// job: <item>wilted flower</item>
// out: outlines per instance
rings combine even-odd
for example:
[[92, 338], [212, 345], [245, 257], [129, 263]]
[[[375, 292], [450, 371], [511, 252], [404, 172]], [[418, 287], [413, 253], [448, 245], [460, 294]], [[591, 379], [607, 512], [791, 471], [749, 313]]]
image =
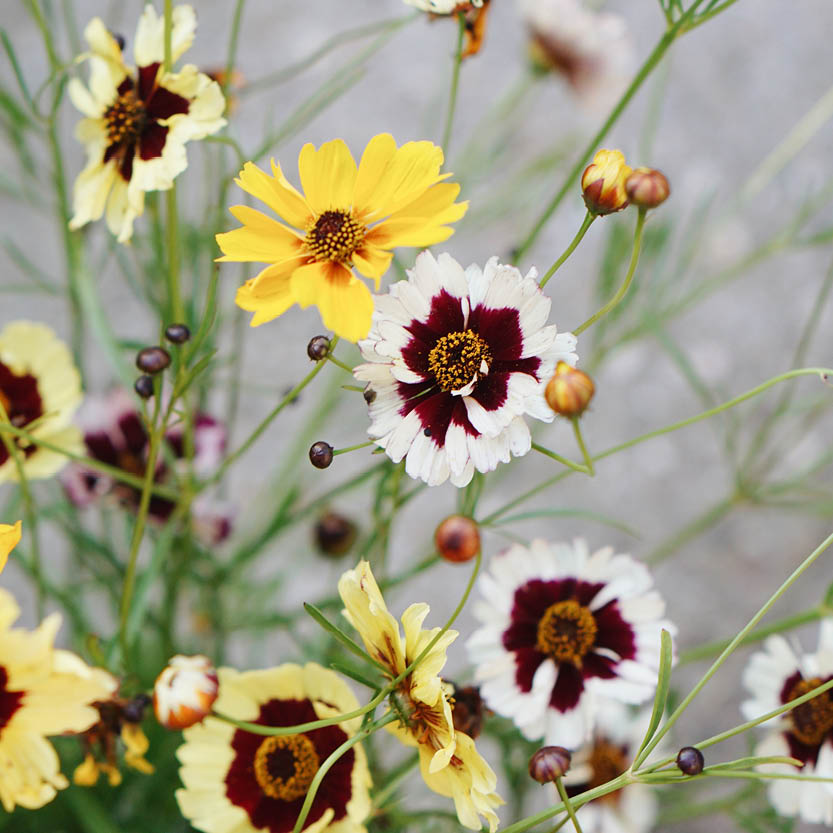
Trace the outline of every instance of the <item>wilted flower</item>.
[[153, 700], [154, 712], [158, 721], [168, 729], [177, 730], [184, 729], [201, 721], [209, 714], [218, 694], [218, 681], [217, 672], [208, 658], [200, 655], [194, 656], [176, 655], [169, 660], [168, 664], [159, 675], [154, 683]]
[[633, 171], [626, 163], [624, 155], [618, 150], [602, 150], [596, 153], [591, 164], [585, 170], [581, 179], [581, 185], [586, 206], [591, 213], [598, 215], [604, 215], [620, 211], [629, 205], [624, 183]]

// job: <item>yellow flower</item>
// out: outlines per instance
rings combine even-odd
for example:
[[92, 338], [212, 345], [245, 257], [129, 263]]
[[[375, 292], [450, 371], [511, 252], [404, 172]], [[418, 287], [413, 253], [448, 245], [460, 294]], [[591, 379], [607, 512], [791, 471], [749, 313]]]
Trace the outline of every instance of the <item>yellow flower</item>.
[[[481, 829], [480, 815], [484, 816], [493, 832], [499, 822], [494, 808], [504, 803], [495, 792], [496, 775], [477, 751], [473, 740], [465, 733], [455, 730], [449, 701], [454, 687], [440, 679], [439, 673], [445, 665], [447, 648], [459, 633], [448, 629], [411, 673], [402, 680], [395, 694], [399, 704], [407, 714], [407, 719], [386, 727], [404, 744], [418, 749], [422, 777], [431, 790], [453, 799], [460, 823], [471, 829]], [[388, 668], [391, 679], [400, 676], [438, 634], [441, 629], [422, 630], [422, 624], [429, 610], [428, 604], [412, 604], [402, 615], [403, 639], [397, 622], [388, 610], [368, 563], [362, 560], [357, 567], [344, 573], [337, 588], [346, 607], [345, 614], [359, 633], [369, 654]]]
[[616, 212], [628, 206], [628, 199], [625, 189], [625, 183], [633, 170], [626, 164], [624, 155], [618, 150], [601, 150], [597, 151], [591, 164], [585, 169], [581, 181], [584, 200], [588, 210], [597, 215], [603, 215]]
[[451, 174], [442, 175], [443, 151], [429, 141], [409, 142], [398, 148], [390, 134], [379, 134], [368, 143], [358, 167], [345, 143], [339, 139], [325, 143], [318, 149], [307, 143], [300, 152], [298, 164], [304, 195], [294, 188], [273, 159], [271, 176], [247, 162], [236, 181], [243, 190], [265, 203], [285, 222], [278, 222], [250, 207], [238, 205], [229, 210], [244, 226], [216, 237], [223, 254], [220, 261], [261, 262], [271, 264], [237, 290], [236, 304], [255, 313], [250, 324], [257, 326], [278, 317], [296, 302], [303, 308], [316, 304], [326, 327], [352, 342], [368, 335], [374, 302], [366, 285], [354, 275], [353, 269], [375, 281], [376, 287], [392, 261], [392, 249], [399, 246], [426, 247], [446, 240], [454, 231], [448, 224], [461, 219], [469, 203], [455, 203], [461, 186], [441, 181]]
[[7, 591], [0, 589], [0, 774], [0, 800], [5, 810], [10, 813], [17, 804], [33, 810], [54, 799], [57, 790], [68, 786], [68, 780], [61, 774], [58, 756], [45, 736], [82, 732], [98, 720], [98, 713], [91, 703], [111, 696], [113, 680], [106, 672], [89, 667], [78, 657], [70, 652], [54, 649], [53, 643], [60, 624], [60, 615], [54, 614], [45, 619], [37, 629], [30, 632], [10, 627], [21, 613], [15, 600]]
[[21, 538], [22, 521], [17, 521], [14, 525], [0, 524], [0, 573], [4, 569], [9, 555], [19, 542]]
[[[15, 427], [25, 429], [34, 436], [77, 455], [84, 450], [81, 432], [69, 423], [82, 398], [80, 375], [66, 346], [48, 326], [24, 321], [8, 323], [0, 333], [0, 423], [8, 421]], [[17, 446], [26, 478], [31, 479], [51, 477], [66, 464], [67, 456], [6, 433], [5, 437]], [[18, 479], [18, 470], [4, 443], [0, 443], [0, 483]]]
[[[312, 780], [325, 759], [360, 728], [360, 718], [298, 734], [279, 736], [254, 734], [210, 716], [182, 732], [186, 743], [177, 750], [183, 787], [176, 794], [181, 811], [196, 829], [212, 833], [259, 833], [292, 830]], [[332, 671], [310, 662], [303, 666], [288, 663], [274, 668], [242, 673], [229, 668], [218, 668], [219, 688], [217, 711], [234, 718], [267, 726], [290, 726], [339, 715], [359, 708], [355, 697], [345, 682]], [[304, 833], [365, 833], [364, 821], [371, 809], [369, 790], [371, 783], [362, 744], [355, 744], [330, 768], [322, 780], [305, 822]]]

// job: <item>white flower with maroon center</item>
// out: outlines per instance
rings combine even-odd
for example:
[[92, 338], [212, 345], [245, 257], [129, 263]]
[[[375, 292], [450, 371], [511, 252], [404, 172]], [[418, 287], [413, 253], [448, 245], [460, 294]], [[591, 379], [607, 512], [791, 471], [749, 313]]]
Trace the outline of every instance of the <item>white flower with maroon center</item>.
[[368, 383], [366, 394], [372, 424], [367, 432], [395, 463], [406, 457], [406, 473], [435, 486], [450, 478], [454, 486], [466, 486], [475, 471], [488, 472], [531, 449], [530, 431], [523, 418], [526, 414], [548, 422], [555, 416], [544, 400], [543, 388], [559, 359], [575, 366], [575, 337], [546, 324], [552, 303], [537, 286], [535, 269], [524, 278], [515, 267], [500, 264], [493, 256], [482, 271], [476, 264], [465, 270], [449, 254], [420, 253], [407, 281], [394, 284], [387, 295], [377, 296], [370, 336], [358, 344], [367, 363], [354, 368], [355, 377]]
[[[774, 773], [829, 778], [830, 783], [790, 780], [772, 780], [768, 782], [768, 797], [777, 812], [785, 816], [798, 816], [806, 822], [833, 825], [833, 694], [828, 690], [768, 723], [773, 729], [754, 751], [757, 756], [789, 756], [804, 762], [800, 770], [787, 764], [765, 765], [760, 770]], [[753, 654], [744, 672], [744, 684], [753, 696], [740, 706], [744, 716], [751, 721], [805, 694], [833, 678], [833, 618], [822, 619], [818, 647], [815, 654], [798, 654], [782, 636], [770, 636], [764, 644], [764, 650]]]
[[662, 629], [675, 633], [672, 623], [662, 619], [666, 605], [654, 588], [648, 569], [626, 554], [615, 554], [610, 546], [590, 554], [585, 541], [577, 539], [571, 544], [534, 540], [529, 548], [517, 545], [494, 558], [477, 584], [483, 598], [474, 608], [475, 615], [483, 624], [467, 642], [483, 699], [492, 710], [513, 720], [527, 738], [574, 749], [589, 739], [598, 715], [597, 698], [604, 697], [635, 705], [652, 697], [656, 687]]

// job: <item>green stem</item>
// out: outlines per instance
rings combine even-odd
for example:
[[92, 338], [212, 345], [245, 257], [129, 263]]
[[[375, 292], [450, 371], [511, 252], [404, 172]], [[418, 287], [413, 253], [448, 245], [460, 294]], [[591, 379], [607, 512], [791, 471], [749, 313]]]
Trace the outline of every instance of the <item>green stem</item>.
[[458, 29], [456, 50], [454, 61], [448, 107], [442, 141], [443, 153], [447, 156], [456, 106], [463, 47], [463, 41], [465, 30], [465, 16], [461, 11], [458, 15]]
[[337, 359], [330, 353], [327, 353], [326, 359], [334, 364], [352, 375], [354, 370], [350, 366], [343, 362]]
[[333, 449], [333, 456], [346, 453], [368, 447], [374, 445], [374, 441], [367, 441], [355, 445], [338, 449]]
[[[532, 449], [559, 462], [574, 471], [586, 474], [591, 475], [591, 470], [585, 465], [577, 463], [553, 451], [533, 442], [531, 445]], [[480, 523], [487, 523], [485, 521]]]
[[563, 783], [562, 778], [557, 778], [555, 781], [556, 788], [563, 803], [571, 820], [576, 833], [584, 833], [576, 816], [575, 811], [569, 798]]
[[590, 476], [594, 476], [595, 472], [591, 455], [589, 453], [583, 438], [580, 426], [580, 417], [573, 417], [572, 420], [575, 438], [583, 457], [587, 471]]
[[224, 95], [226, 95], [230, 84], [236, 61], [236, 56], [239, 39], [239, 32], [245, 0], [237, 0], [233, 14], [229, 40], [225, 71], [222, 87]]
[[562, 254], [555, 262], [541, 280], [539, 285], [542, 289], [554, 274], [569, 257], [581, 241], [587, 231], [597, 216], [589, 211], [587, 211], [581, 226], [577, 233], [570, 244]]
[[168, 288], [169, 313], [173, 322], [184, 322], [184, 310], [180, 287], [178, 224], [176, 186], [174, 182], [166, 193], [168, 268], [167, 272]]
[[613, 298], [592, 316], [572, 332], [577, 336], [617, 306], [627, 292], [631, 283], [640, 254], [646, 210], [640, 206], [634, 237], [633, 249], [627, 274], [621, 286]]

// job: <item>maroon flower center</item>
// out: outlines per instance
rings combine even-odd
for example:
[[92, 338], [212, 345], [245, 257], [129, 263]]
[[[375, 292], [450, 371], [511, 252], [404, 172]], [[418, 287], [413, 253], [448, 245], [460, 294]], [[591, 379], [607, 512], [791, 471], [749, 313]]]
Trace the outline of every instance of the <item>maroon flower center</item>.
[[428, 369], [434, 376], [440, 388], [444, 391], [453, 391], [464, 387], [474, 379], [478, 379], [488, 374], [492, 359], [491, 351], [487, 342], [471, 329], [453, 332], [439, 338], [428, 356]]
[[[797, 740], [808, 746], [817, 746], [821, 744], [826, 734], [833, 729], [833, 701], [829, 690], [792, 709], [791, 715], [792, 727], [791, 732]], [[817, 677], [806, 680], [801, 679], [796, 682], [787, 695], [787, 702], [797, 699], [825, 682], [822, 678]]]
[[316, 261], [331, 261], [343, 263], [349, 261], [353, 254], [363, 243], [367, 229], [348, 212], [340, 210], [330, 210], [322, 213], [308, 230], [305, 240], [305, 245]]
[[134, 145], [140, 137], [147, 120], [147, 112], [143, 103], [137, 99], [135, 90], [131, 88], [121, 94], [111, 106], [103, 113], [110, 144], [127, 145]]
[[[38, 389], [37, 379], [30, 374], [17, 375], [6, 365], [0, 362], [0, 403], [11, 425], [21, 428], [36, 420], [43, 415], [43, 405]], [[0, 465], [6, 462], [9, 456], [5, 444], [0, 444]], [[34, 451], [34, 446], [29, 446], [26, 451]], [[20, 440], [16, 442], [20, 446]]]
[[24, 696], [24, 692], [8, 690], [8, 674], [5, 668], [0, 666], [0, 732], [8, 724], [13, 716], [20, 707]]
[[[587, 762], [591, 775], [586, 783], [568, 788], [568, 794], [572, 796], [603, 785], [614, 779], [627, 769], [628, 763], [626, 747], [615, 744], [602, 736], [595, 740]], [[598, 801], [618, 804], [621, 796], [621, 790], [616, 790], [597, 799]]]
[[287, 801], [292, 801], [305, 795], [319, 767], [320, 762], [314, 744], [303, 734], [267, 737], [258, 747], [254, 760], [254, 772], [256, 780], [265, 794], [272, 798]]
[[597, 635], [598, 629], [594, 616], [587, 606], [580, 605], [576, 600], [571, 599], [554, 603], [546, 609], [538, 624], [536, 647], [540, 652], [549, 656], [558, 663], [570, 663], [577, 668], [581, 668], [583, 658], [593, 646]]

